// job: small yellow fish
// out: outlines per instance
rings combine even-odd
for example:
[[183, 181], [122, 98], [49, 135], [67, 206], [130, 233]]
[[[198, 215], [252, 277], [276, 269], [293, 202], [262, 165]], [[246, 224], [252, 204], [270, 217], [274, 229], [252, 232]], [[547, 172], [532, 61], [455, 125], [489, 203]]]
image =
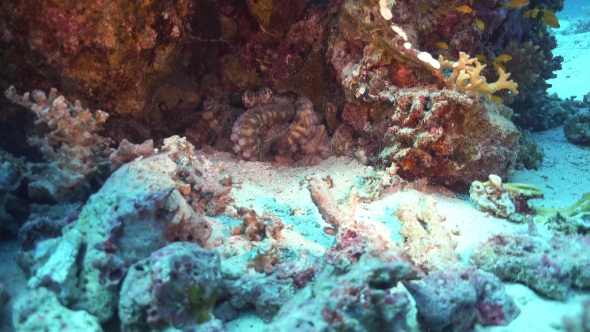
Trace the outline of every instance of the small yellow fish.
[[438, 19], [443, 19], [442, 15], [437, 11], [435, 11], [433, 15]]
[[475, 19], [475, 21], [477, 28], [481, 30], [485, 30], [485, 26], [484, 22], [479, 19]]
[[525, 6], [529, 4], [529, 1], [527, 0], [512, 0], [507, 3], [505, 3], [502, 7], [504, 8], [517, 9]]
[[554, 12], [545, 9], [544, 11], [543, 9], [543, 16], [541, 20], [541, 22], [542, 22], [551, 27], [555, 28], [559, 28], [560, 26], [558, 19]]
[[530, 17], [535, 18], [537, 17], [539, 10], [538, 8], [534, 8], [534, 9], [524, 12], [523, 17], [526, 18]]
[[540, 11], [544, 12], [543, 13], [543, 17], [550, 18], [552, 18], [557, 19], [557, 18], [554, 12], [550, 10], [545, 9]]
[[449, 48], [447, 43], [442, 41], [440, 41], [435, 44], [440, 48], [445, 50]]
[[493, 102], [502, 104], [503, 103], [503, 99], [502, 98], [498, 96], [492, 95], [491, 97], [491, 101]]
[[538, 35], [541, 39], [544, 35], [542, 31], [539, 31], [538, 34]]
[[498, 70], [500, 67], [505, 74], [507, 71], [505, 66], [499, 63], [493, 62], [493, 66], [494, 68], [497, 72], [500, 70]]
[[542, 22], [551, 27], [555, 28], [559, 28], [560, 26], [559, 22], [557, 19], [547, 18], [542, 18], [541, 21]]
[[510, 56], [506, 54], [502, 54], [500, 55], [494, 59], [493, 63], [495, 64], [498, 63], [502, 63], [511, 60], [511, 56]]
[[483, 55], [479, 54], [477, 54], [476, 57], [481, 63], [486, 62], [487, 62], [487, 58]]
[[460, 13], [467, 14], [472, 12], [473, 11], [470, 6], [464, 5], [463, 6], [457, 7], [454, 8], [454, 10]]

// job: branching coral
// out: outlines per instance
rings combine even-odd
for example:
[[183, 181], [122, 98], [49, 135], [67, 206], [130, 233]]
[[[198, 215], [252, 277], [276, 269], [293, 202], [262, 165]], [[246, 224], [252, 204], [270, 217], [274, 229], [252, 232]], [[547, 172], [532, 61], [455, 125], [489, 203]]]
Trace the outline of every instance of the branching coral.
[[[511, 71], [512, 77], [519, 82], [519, 88], [524, 91], [535, 91], [542, 88], [546, 89], [547, 87], [543, 87], [542, 84], [546, 84], [544, 80], [539, 80], [537, 79], [545, 70], [547, 63], [552, 57], [550, 52], [547, 58], [539, 46], [530, 41], [520, 44], [511, 42], [504, 52], [512, 58], [506, 65]], [[543, 77], [547, 79], [552, 77]]]
[[[267, 154], [272, 147], [278, 150], [279, 155], [297, 151], [300, 145], [305, 144], [316, 133], [320, 119], [318, 114], [314, 111], [312, 102], [304, 97], [299, 97], [294, 104], [283, 103], [260, 106], [250, 109], [240, 116], [233, 126], [231, 138], [234, 143], [234, 151], [243, 159], [254, 161], [261, 159]], [[293, 119], [292, 123], [269, 133], [264, 139], [259, 136], [263, 127], [283, 124]]]
[[87, 193], [91, 177], [103, 166], [108, 164], [107, 160], [111, 152], [109, 146], [113, 141], [102, 137], [97, 134], [108, 117], [108, 114], [99, 110], [94, 113], [87, 109], [83, 109], [79, 100], [72, 104], [66, 101], [64, 96], [58, 96], [56, 89], [51, 89], [49, 97], [43, 91], [36, 90], [31, 93], [26, 93], [22, 96], [16, 94], [16, 90], [12, 85], [5, 93], [6, 97], [13, 102], [32, 110], [37, 117], [35, 124], [35, 132], [29, 138], [29, 144], [39, 148], [48, 164], [30, 164], [30, 173], [29, 194], [32, 198], [42, 200], [56, 200], [66, 198], [75, 192]]
[[481, 94], [485, 96], [489, 102], [491, 100], [492, 94], [499, 90], [506, 89], [510, 90], [514, 96], [518, 94], [518, 84], [511, 80], [507, 81], [511, 73], [505, 73], [501, 67], [496, 68], [499, 78], [496, 82], [491, 83], [487, 83], [485, 77], [480, 75], [481, 72], [487, 65], [481, 65], [477, 58], [470, 58], [465, 52], [460, 52], [458, 62], [445, 61], [441, 55], [439, 61], [441, 65], [441, 69], [452, 68], [453, 72], [447, 81], [447, 88], [457, 91], [464, 91], [471, 94]]

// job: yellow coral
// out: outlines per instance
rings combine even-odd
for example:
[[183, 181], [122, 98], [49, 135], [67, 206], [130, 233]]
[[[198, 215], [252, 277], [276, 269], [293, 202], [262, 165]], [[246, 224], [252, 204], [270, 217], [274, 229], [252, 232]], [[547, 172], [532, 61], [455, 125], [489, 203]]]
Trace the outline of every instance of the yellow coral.
[[480, 75], [481, 71], [487, 66], [481, 64], [477, 58], [470, 58], [465, 52], [460, 52], [459, 60], [455, 62], [444, 60], [442, 56], [439, 56], [439, 61], [441, 64], [441, 70], [452, 67], [453, 71], [447, 81], [447, 89], [453, 89], [459, 92], [464, 91], [471, 94], [481, 94], [485, 96], [490, 103], [492, 99], [492, 94], [499, 90], [506, 89], [510, 90], [514, 95], [518, 95], [517, 84], [512, 80], [508, 80], [510, 73], [506, 73], [502, 68], [498, 67], [496, 69], [500, 78], [495, 82], [487, 83], [486, 78]]

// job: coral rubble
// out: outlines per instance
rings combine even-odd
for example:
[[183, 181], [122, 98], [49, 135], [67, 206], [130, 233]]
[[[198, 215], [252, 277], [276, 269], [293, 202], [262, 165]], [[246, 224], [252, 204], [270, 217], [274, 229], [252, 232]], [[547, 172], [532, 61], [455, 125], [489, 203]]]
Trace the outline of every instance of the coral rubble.
[[470, 258], [470, 263], [481, 269], [492, 273], [501, 279], [520, 282], [534, 289], [538, 292], [550, 298], [562, 300], [566, 298], [568, 291], [573, 287], [587, 290], [590, 286], [590, 275], [588, 271], [590, 260], [587, 254], [589, 240], [587, 236], [572, 235], [568, 236], [556, 236], [550, 239], [524, 234], [501, 234], [492, 237], [488, 241], [478, 244]]

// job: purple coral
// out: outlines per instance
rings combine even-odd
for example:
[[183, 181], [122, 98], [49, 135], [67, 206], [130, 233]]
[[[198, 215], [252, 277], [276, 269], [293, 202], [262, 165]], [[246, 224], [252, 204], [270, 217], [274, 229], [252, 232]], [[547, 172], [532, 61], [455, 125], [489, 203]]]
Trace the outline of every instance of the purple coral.
[[119, 304], [119, 314], [123, 331], [143, 331], [150, 328], [173, 327], [184, 330], [211, 321], [213, 317], [211, 311], [215, 303], [221, 281], [220, 260], [218, 252], [205, 250], [196, 244], [176, 242], [154, 252], [147, 258], [136, 263], [131, 267], [121, 289], [121, 298]]
[[516, 234], [500, 234], [476, 246], [470, 258], [470, 263], [483, 270], [493, 273], [503, 280], [520, 282], [534, 289], [547, 297], [561, 300], [565, 299], [570, 288], [575, 287], [583, 289], [590, 288], [590, 258], [587, 253], [590, 245], [590, 237], [577, 235], [563, 236], [556, 236], [548, 240], [535, 236]]
[[327, 267], [320, 275], [316, 276], [316, 280], [300, 291], [288, 302], [281, 309], [274, 321], [265, 331], [272, 331], [277, 330], [298, 332], [309, 331], [409, 331], [409, 327], [406, 321], [406, 317], [411, 307], [410, 301], [404, 292], [396, 288], [398, 281], [405, 280], [412, 280], [417, 278], [416, 271], [407, 263], [400, 261], [395, 261], [387, 263], [369, 256], [364, 256], [359, 263], [351, 266], [348, 272], [339, 275], [334, 268]]
[[490, 273], [468, 267], [456, 267], [434, 272], [420, 280], [404, 283], [416, 302], [419, 323], [425, 328], [435, 331], [466, 331], [477, 323], [484, 325], [507, 325], [518, 316], [520, 310], [509, 296], [504, 292], [504, 286], [499, 278]]

